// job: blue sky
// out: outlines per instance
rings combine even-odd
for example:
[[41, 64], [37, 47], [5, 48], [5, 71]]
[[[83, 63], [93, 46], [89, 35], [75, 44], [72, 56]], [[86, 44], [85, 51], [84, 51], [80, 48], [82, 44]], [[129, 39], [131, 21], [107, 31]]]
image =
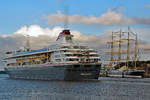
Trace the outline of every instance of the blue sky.
[[[0, 18], [0, 34], [12, 34], [21, 27], [25, 25], [31, 25], [36, 24], [41, 26], [42, 27], [52, 27], [56, 25], [49, 25], [47, 24], [47, 20], [43, 18], [44, 15], [48, 16], [49, 15], [57, 13], [59, 10], [63, 12], [64, 11], [64, 7], [65, 5], [69, 6], [69, 16], [74, 15], [76, 14], [82, 16], [91, 16], [91, 15], [96, 17], [100, 16], [105, 13], [110, 9], [118, 13], [121, 13], [124, 17], [129, 18], [137, 17], [140, 18], [150, 18], [150, 8], [146, 7], [146, 6], [150, 5], [150, 0], [1, 0], [0, 3], [0, 13], [1, 11]], [[89, 34], [91, 33], [94, 34], [98, 34], [99, 32], [103, 32], [111, 27], [113, 25], [91, 24], [78, 24], [70, 23], [69, 27], [72, 29], [81, 31], [81, 32]], [[148, 27], [149, 29], [149, 25], [139, 24], [141, 25], [132, 24], [133, 27]]]
[[[150, 34], [150, 0], [0, 0], [0, 44], [1, 48], [0, 52], [2, 51], [4, 52], [8, 50], [16, 50], [17, 47], [22, 47], [24, 42], [21, 38], [15, 37], [14, 34], [20, 34], [25, 35], [27, 34], [31, 36], [35, 36], [32, 46], [38, 47], [45, 46], [49, 45], [49, 41], [53, 38], [55, 40], [54, 36], [58, 35], [58, 30], [63, 29], [55, 26], [59, 26], [63, 27], [64, 24], [62, 22], [64, 21], [63, 17], [64, 7], [68, 5], [69, 11], [68, 15], [69, 17], [69, 28], [74, 31], [74, 35], [78, 36], [79, 40], [88, 41], [89, 45], [95, 45], [98, 47], [104, 45], [105, 33], [118, 30], [121, 28], [126, 29], [129, 25], [137, 34], [138, 32], [139, 37], [143, 44], [138, 47], [150, 49], [150, 38], [149, 40]], [[40, 37], [40, 35], [45, 35], [45, 37]], [[51, 37], [52, 38], [47, 38], [47, 35]], [[3, 56], [1, 52], [0, 57]]]

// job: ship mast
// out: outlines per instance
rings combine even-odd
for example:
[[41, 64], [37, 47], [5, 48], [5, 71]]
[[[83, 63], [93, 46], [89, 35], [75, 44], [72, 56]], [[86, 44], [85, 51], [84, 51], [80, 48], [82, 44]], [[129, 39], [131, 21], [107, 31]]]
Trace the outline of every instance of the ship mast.
[[64, 11], [64, 30], [68, 29], [68, 16], [69, 10], [68, 6], [65, 6]]
[[114, 57], [114, 41], [113, 43], [114, 39], [114, 33], [112, 31], [112, 35], [111, 48], [111, 69], [113, 67]]
[[[108, 54], [112, 54], [110, 56], [110, 60], [111, 70], [113, 66], [113, 64], [116, 60], [117, 61], [117, 65], [118, 69], [121, 69], [119, 68], [123, 66], [120, 65], [122, 61], [125, 61], [126, 69], [127, 70], [129, 69], [129, 65], [131, 54], [134, 55], [134, 59], [133, 60], [134, 64], [133, 65], [133, 69], [136, 69], [137, 56], [138, 48], [138, 39], [137, 34], [133, 33], [128, 26], [128, 30], [127, 32], [125, 31], [119, 30], [121, 31], [116, 32], [112, 32], [111, 40], [110, 42], [106, 42], [111, 45], [111, 52], [107, 52]], [[113, 56], [117, 55], [118, 57], [117, 59], [113, 59], [116, 58]], [[125, 56], [127, 57], [123, 58], [121, 57]], [[135, 43], [130, 42], [132, 41]], [[134, 50], [134, 51], [132, 50], [133, 48]], [[121, 45], [126, 45], [124, 46]], [[117, 48], [117, 52], [116, 50]], [[125, 43], [122, 43], [123, 42]], [[119, 46], [116, 46], [117, 45]], [[125, 49], [127, 50], [124, 50]]]
[[68, 13], [69, 15], [69, 6], [67, 2], [67, 0], [62, 0], [62, 4], [60, 5], [63, 5], [63, 18], [64, 24], [63, 22], [64, 26], [63, 24], [64, 30], [68, 30], [68, 26], [69, 18]]
[[31, 36], [27, 35], [26, 40], [26, 50], [29, 51], [30, 51], [30, 37]]
[[126, 67], [127, 71], [129, 67], [129, 62], [130, 58], [129, 55], [130, 57], [130, 37], [129, 26], [128, 28], [128, 32], [127, 45], [127, 57], [126, 64], [127, 62]]
[[137, 57], [138, 45], [138, 38], [136, 33], [135, 45], [135, 51], [134, 64], [134, 69], [136, 69], [137, 63]]
[[121, 41], [122, 35], [122, 31], [120, 29], [119, 36], [119, 49], [118, 62], [118, 68], [120, 68], [121, 55], [121, 51], [122, 43], [121, 45], [122, 39]]

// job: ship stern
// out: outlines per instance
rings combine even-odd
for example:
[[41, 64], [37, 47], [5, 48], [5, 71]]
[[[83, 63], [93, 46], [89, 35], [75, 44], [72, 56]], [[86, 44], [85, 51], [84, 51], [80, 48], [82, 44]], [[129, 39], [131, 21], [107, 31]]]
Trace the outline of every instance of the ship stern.
[[77, 65], [72, 65], [72, 67], [71, 68], [67, 68], [65, 71], [64, 80], [94, 80], [92, 79], [98, 80], [99, 75], [101, 66], [101, 64], [83, 64], [79, 65], [81, 64], [75, 64]]

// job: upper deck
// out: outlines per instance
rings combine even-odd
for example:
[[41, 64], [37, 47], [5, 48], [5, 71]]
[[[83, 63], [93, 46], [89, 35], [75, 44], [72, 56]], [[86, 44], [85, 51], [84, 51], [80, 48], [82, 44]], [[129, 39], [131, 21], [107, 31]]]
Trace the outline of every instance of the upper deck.
[[56, 41], [51, 45], [46, 48], [35, 50], [21, 50], [13, 52], [9, 52], [7, 57], [3, 60], [6, 60], [7, 61], [7, 65], [12, 65], [14, 66], [38, 64], [51, 63], [56, 63], [77, 62], [77, 63], [80, 62], [98, 62], [100, 59], [98, 54], [95, 50], [88, 48], [89, 47], [85, 45], [81, 45], [81, 44], [74, 41], [72, 39], [73, 36], [71, 35], [69, 30], [64, 30], [66, 31], [61, 32], [58, 37]]

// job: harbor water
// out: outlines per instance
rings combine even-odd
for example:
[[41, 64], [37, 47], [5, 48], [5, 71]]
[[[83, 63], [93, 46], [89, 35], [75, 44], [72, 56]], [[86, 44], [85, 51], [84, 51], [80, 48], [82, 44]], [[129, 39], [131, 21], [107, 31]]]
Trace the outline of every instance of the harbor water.
[[150, 94], [149, 96], [150, 90], [150, 79], [142, 79], [138, 78], [134, 79], [130, 78], [99, 78], [99, 80], [98, 81], [94, 80], [90, 81], [50, 81], [30, 80], [19, 80], [9, 79], [7, 75], [5, 74], [0, 74], [0, 100], [150, 100]]

